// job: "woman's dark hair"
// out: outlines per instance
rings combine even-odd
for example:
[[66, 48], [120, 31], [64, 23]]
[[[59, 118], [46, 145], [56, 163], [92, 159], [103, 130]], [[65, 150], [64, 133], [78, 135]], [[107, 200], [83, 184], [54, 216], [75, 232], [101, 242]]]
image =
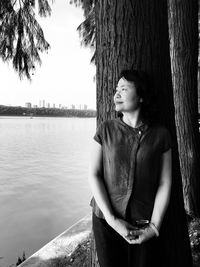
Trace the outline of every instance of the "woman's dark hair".
[[[153, 84], [148, 75], [144, 71], [136, 70], [123, 70], [120, 74], [119, 79], [123, 78], [130, 82], [133, 82], [136, 88], [136, 91], [139, 97], [143, 99], [143, 102], [141, 102], [141, 111], [143, 119], [153, 123], [157, 120], [157, 98], [155, 92], [153, 88]], [[118, 115], [121, 116], [121, 114]]]

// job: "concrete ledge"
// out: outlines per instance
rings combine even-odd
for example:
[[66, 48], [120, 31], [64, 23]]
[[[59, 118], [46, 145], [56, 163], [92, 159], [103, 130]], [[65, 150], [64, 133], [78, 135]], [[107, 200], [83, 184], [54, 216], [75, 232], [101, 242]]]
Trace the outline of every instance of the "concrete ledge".
[[51, 241], [19, 265], [21, 267], [39, 267], [60, 266], [58, 267], [65, 266], [77, 266], [75, 267], [91, 266], [91, 261], [93, 262], [92, 257], [93, 259], [92, 253], [93, 241], [91, 229], [92, 230], [91, 214], [89, 214], [75, 224], [64, 232]]

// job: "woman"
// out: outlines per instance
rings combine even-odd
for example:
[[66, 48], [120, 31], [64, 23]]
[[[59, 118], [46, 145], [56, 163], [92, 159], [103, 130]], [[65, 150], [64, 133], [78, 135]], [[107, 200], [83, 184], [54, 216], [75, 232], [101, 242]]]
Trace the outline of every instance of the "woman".
[[122, 267], [131, 266], [136, 267], [167, 266], [167, 260], [161, 247], [159, 234], [163, 219], [170, 199], [171, 179], [171, 141], [169, 131], [163, 126], [150, 120], [149, 100], [149, 89], [142, 72], [131, 70], [126, 70], [121, 73], [114, 97], [115, 109], [123, 116], [112, 120], [107, 120], [100, 124], [94, 137], [94, 141], [89, 180], [93, 196], [91, 203], [93, 210], [93, 228], [98, 258], [101, 267], [114, 267], [118, 266]]

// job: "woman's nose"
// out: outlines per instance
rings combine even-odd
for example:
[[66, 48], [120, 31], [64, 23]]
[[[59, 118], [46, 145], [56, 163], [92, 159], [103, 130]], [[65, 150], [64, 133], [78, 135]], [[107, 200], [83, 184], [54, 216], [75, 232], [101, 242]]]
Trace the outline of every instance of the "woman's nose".
[[115, 96], [116, 98], [120, 98], [121, 96], [119, 92], [120, 91], [116, 91]]

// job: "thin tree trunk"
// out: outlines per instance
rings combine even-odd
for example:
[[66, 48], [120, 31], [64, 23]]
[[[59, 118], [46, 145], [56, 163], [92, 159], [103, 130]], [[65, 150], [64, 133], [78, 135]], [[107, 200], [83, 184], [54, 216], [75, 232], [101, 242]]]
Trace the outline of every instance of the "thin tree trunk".
[[161, 120], [164, 122], [171, 132], [173, 143], [173, 180], [170, 204], [163, 223], [163, 236], [165, 236], [164, 247], [169, 253], [169, 266], [192, 266], [186, 219], [183, 202], [182, 185], [181, 180], [178, 151], [175, 123], [173, 95], [171, 75], [169, 44], [168, 25], [167, 0], [154, 0], [150, 1], [140, 0], [123, 0], [119, 1], [97, 0], [95, 9], [96, 37], [96, 63], [97, 71], [96, 75], [97, 85], [97, 123], [99, 124], [101, 121], [115, 117], [113, 98], [114, 93], [119, 74], [122, 69], [129, 68], [140, 69], [145, 71], [153, 78], [155, 89], [157, 90], [160, 106], [159, 112], [162, 116]]
[[[198, 113], [200, 116], [200, 35], [199, 37], [200, 33], [200, 0], [198, 0], [198, 34], [199, 32], [198, 39]], [[199, 115], [198, 118], [200, 119]]]
[[198, 60], [198, 0], [180, 0], [169, 0], [169, 24], [170, 44], [172, 76], [174, 93], [175, 113], [176, 128], [177, 134], [179, 154], [183, 187], [184, 199], [185, 207], [188, 214], [200, 216], [200, 196], [199, 192], [200, 188], [200, 137], [198, 127], [198, 91], [197, 82]]

